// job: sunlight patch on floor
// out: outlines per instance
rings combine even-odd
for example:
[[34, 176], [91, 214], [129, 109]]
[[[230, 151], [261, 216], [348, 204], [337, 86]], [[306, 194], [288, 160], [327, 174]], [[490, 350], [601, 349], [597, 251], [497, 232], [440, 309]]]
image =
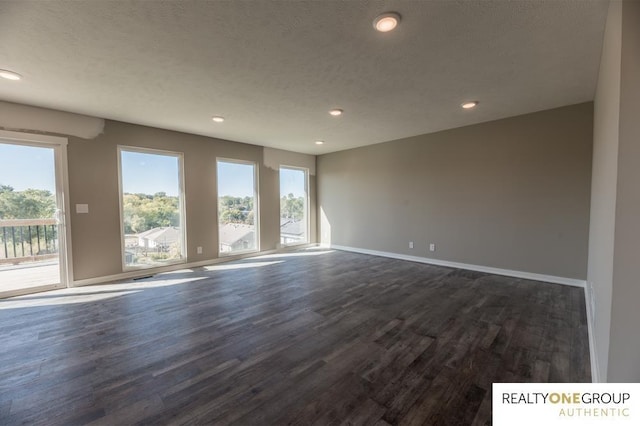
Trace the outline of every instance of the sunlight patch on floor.
[[315, 256], [327, 254], [334, 252], [333, 250], [324, 250], [320, 251], [297, 252], [287, 253], [281, 253], [265, 255], [258, 257], [261, 259], [288, 258], [294, 257]]
[[189, 274], [206, 271], [211, 272], [236, 270], [265, 267], [285, 262], [287, 258], [293, 258], [329, 254], [335, 251], [317, 247], [308, 247], [299, 251], [279, 253], [258, 256], [246, 259], [247, 261], [240, 260], [195, 268], [182, 269], [154, 274], [150, 272], [150, 277], [136, 280], [131, 279], [121, 280], [113, 283], [76, 287], [31, 294], [0, 300], [0, 309], [9, 309], [85, 303], [92, 303], [97, 301], [106, 300], [135, 293], [148, 289], [189, 283], [209, 278], [201, 276], [194, 277]]
[[49, 306], [69, 304], [90, 303], [136, 293], [143, 291], [146, 289], [189, 283], [205, 279], [207, 277], [195, 277], [191, 278], [183, 277], [181, 278], [165, 279], [153, 278], [148, 281], [134, 281], [130, 280], [120, 283], [76, 287], [33, 294], [0, 300], [0, 310], [22, 308]]
[[216, 271], [233, 270], [260, 267], [268, 266], [281, 263], [285, 261], [272, 261], [268, 262], [253, 262], [237, 263], [214, 265], [202, 267], [203, 270], [210, 271]]

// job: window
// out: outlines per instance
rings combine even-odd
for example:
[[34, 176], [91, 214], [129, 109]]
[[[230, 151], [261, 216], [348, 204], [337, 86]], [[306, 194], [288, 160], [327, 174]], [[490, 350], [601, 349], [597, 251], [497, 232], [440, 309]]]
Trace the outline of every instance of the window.
[[308, 213], [308, 170], [299, 168], [289, 167], [283, 167], [280, 167], [280, 240], [282, 245], [288, 245], [308, 243], [308, 230], [309, 226]]
[[183, 181], [183, 154], [126, 147], [119, 147], [120, 191], [123, 265], [125, 269], [153, 267], [186, 261], [185, 245]]
[[217, 160], [218, 193], [219, 254], [224, 255], [255, 251], [259, 250], [258, 236], [257, 179], [255, 163], [232, 160]]

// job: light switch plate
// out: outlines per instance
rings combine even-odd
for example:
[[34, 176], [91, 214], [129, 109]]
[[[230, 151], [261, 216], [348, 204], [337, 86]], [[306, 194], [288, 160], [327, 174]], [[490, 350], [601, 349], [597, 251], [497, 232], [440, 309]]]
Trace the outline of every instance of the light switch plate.
[[88, 204], [76, 204], [76, 213], [81, 214], [88, 214], [89, 212], [89, 208]]

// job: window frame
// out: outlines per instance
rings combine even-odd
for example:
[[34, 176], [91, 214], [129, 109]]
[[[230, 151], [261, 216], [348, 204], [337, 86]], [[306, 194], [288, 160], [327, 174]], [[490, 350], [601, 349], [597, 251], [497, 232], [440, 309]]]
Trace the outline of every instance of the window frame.
[[[283, 164], [280, 164], [278, 171], [278, 179], [280, 184], [280, 173], [281, 169], [286, 169], [300, 171], [304, 172], [304, 182], [305, 200], [304, 205], [305, 231], [305, 236], [306, 238], [304, 242], [291, 243], [287, 244], [279, 242], [282, 247], [289, 247], [310, 244], [310, 205], [309, 182], [309, 168], [297, 166], [291, 166]], [[279, 225], [279, 240], [282, 240], [281, 228]], [[282, 197], [281, 193], [279, 193], [278, 204], [279, 205]], [[279, 221], [283, 212], [279, 211]], [[279, 186], [279, 192], [280, 192], [280, 185]]]
[[[257, 161], [236, 159], [225, 157], [216, 157], [216, 220], [218, 241], [217, 250], [219, 258], [260, 252], [260, 202], [259, 179], [259, 166]], [[220, 213], [219, 202], [220, 196], [219, 183], [220, 185], [219, 166], [219, 162], [247, 165], [253, 165], [254, 174], [254, 220], [256, 245], [255, 249], [240, 250], [231, 252], [222, 252], [220, 248]]]
[[[141, 270], [160, 268], [167, 266], [187, 263], [188, 256], [187, 249], [187, 238], [186, 203], [184, 177], [184, 155], [182, 152], [142, 147], [122, 145], [117, 145], [118, 180], [120, 220], [121, 258], [122, 272]], [[179, 200], [179, 206], [181, 237], [180, 239], [181, 247], [181, 254], [180, 258], [173, 260], [169, 260], [160, 265], [126, 265], [125, 254], [125, 235], [124, 218], [122, 160], [122, 151], [137, 153], [169, 156], [178, 158]]]

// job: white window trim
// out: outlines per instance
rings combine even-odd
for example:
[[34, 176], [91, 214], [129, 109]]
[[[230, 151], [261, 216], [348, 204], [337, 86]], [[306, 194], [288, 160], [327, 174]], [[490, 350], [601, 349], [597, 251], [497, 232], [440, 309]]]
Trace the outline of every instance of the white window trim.
[[[216, 157], [216, 221], [218, 233], [218, 257], [227, 257], [251, 253], [256, 253], [260, 251], [260, 207], [259, 174], [259, 169], [257, 161], [235, 159], [222, 157]], [[219, 181], [218, 166], [219, 162], [236, 163], [236, 164], [251, 165], [254, 167], [254, 205], [255, 215], [254, 213], [255, 223], [256, 249], [240, 250], [226, 253], [220, 251], [220, 233], [219, 210], [219, 200], [220, 196], [219, 191]]]
[[[187, 238], [186, 205], [184, 175], [184, 154], [181, 152], [139, 147], [134, 146], [118, 145], [117, 150], [118, 180], [120, 221], [121, 253], [122, 272], [160, 268], [170, 265], [181, 264], [187, 263]], [[178, 158], [178, 164], [179, 190], [180, 194], [179, 201], [179, 207], [181, 218], [180, 228], [182, 233], [181, 238], [182, 249], [181, 258], [168, 261], [160, 265], [135, 265], [137, 266], [126, 265], [125, 256], [125, 243], [123, 199], [122, 164], [122, 160], [121, 155], [122, 151], [170, 156]]]
[[[280, 169], [287, 169], [294, 170], [303, 171], [305, 176], [304, 182], [305, 200], [305, 204], [304, 206], [305, 210], [304, 215], [306, 222], [306, 240], [303, 242], [292, 243], [286, 244], [282, 244], [283, 247], [289, 247], [301, 245], [309, 244], [310, 238], [310, 205], [309, 182], [309, 168], [280, 164], [278, 172], [278, 178], [280, 178]], [[281, 238], [281, 230], [279, 226], [279, 241]], [[282, 196], [280, 193], [278, 199], [280, 200]], [[278, 217], [281, 218], [281, 213], [280, 211]]]

